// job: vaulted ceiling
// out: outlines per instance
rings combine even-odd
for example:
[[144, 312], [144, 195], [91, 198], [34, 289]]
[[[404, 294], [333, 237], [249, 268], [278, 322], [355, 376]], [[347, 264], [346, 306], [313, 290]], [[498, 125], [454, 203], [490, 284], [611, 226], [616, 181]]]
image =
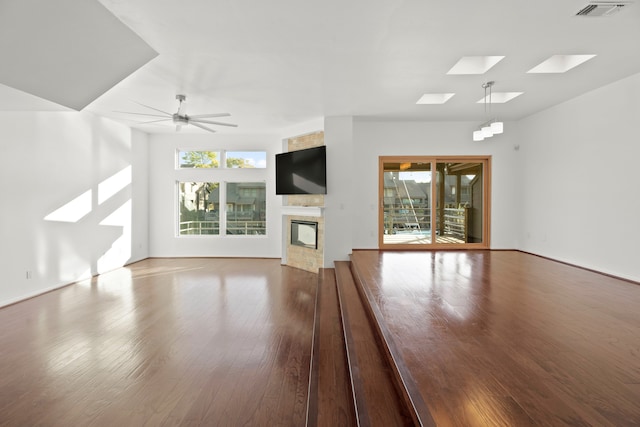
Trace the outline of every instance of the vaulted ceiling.
[[[119, 112], [155, 113], [141, 104], [172, 113], [177, 110], [176, 94], [186, 94], [189, 114], [228, 112], [232, 115], [227, 121], [239, 124], [238, 128], [215, 127], [221, 132], [236, 133], [267, 132], [327, 116], [348, 115], [366, 118], [408, 120], [481, 120], [486, 116], [480, 99], [484, 96], [483, 82], [494, 81], [493, 92], [522, 92], [510, 102], [492, 105], [492, 112], [504, 120], [517, 120], [612, 82], [640, 72], [640, 5], [632, 2], [608, 17], [575, 16], [588, 2], [584, 0], [485, 0], [481, 1], [381, 0], [279, 0], [267, 1], [245, 0], [100, 0], [100, 5], [123, 24], [121, 29], [89, 24], [93, 18], [77, 3], [91, 0], [56, 0], [58, 13], [75, 22], [85, 22], [85, 26], [47, 26], [44, 18], [37, 16], [38, 4], [46, 0], [14, 0], [35, 10], [32, 18], [2, 19], [0, 54], [25, 52], [25, 57], [15, 56], [11, 70], [0, 75], [0, 110], [64, 110], [71, 106], [41, 93], [80, 92], [73, 81], [46, 80], [39, 97], [12, 82], [11, 73], [37, 73], [31, 52], [45, 40], [67, 40], [47, 60], [60, 62], [73, 74], [101, 73], [85, 66], [85, 61], [96, 61], [96, 54], [107, 64], [123, 62], [131, 74], [122, 74], [108, 87], [100, 86], [85, 109], [118, 120], [151, 133], [175, 131], [171, 122], [138, 124], [154, 118]], [[595, 55], [591, 59], [563, 73], [535, 73], [527, 72], [554, 55]], [[462, 57], [504, 56], [484, 74], [447, 74]], [[424, 93], [455, 94], [444, 104], [415, 104]], [[125, 47], [139, 42], [134, 38], [127, 44], [129, 30], [143, 43], [132, 53]], [[13, 2], [0, 0], [0, 12], [5, 12]], [[97, 68], [112, 73], [108, 66], [101, 63]], [[110, 41], [121, 47], [113, 50]]]

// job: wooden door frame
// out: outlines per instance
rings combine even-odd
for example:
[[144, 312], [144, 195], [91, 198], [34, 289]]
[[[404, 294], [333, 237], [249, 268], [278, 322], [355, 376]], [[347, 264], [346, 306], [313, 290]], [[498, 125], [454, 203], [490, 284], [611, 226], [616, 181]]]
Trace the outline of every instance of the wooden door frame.
[[[490, 249], [491, 188], [491, 162], [492, 156], [488, 155], [432, 156], [408, 156], [379, 156], [379, 164], [378, 173], [379, 177], [378, 232], [378, 247], [385, 250], [394, 249], [401, 250], [462, 249]], [[384, 244], [384, 163], [402, 163], [406, 162], [418, 163], [430, 163], [432, 174], [430, 204], [432, 225], [436, 217], [436, 209], [437, 203], [434, 203], [434, 198], [437, 193], [436, 184], [436, 164], [441, 163], [483, 163], [483, 208], [482, 231], [482, 243], [436, 243], [434, 237], [435, 229], [431, 226], [432, 234], [432, 244]]]

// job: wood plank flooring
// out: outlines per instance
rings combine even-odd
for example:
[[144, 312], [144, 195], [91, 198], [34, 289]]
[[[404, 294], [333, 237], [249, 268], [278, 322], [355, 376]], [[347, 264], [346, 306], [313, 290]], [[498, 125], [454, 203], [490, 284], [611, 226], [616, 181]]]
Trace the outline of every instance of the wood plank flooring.
[[232, 426], [247, 425], [300, 426], [305, 425], [313, 319], [318, 275], [280, 265], [280, 260], [250, 259], [149, 259], [98, 277], [10, 306], [0, 310], [0, 426], [154, 426], [173, 425]]
[[357, 424], [353, 403], [353, 397], [349, 381], [349, 375], [345, 351], [345, 344], [340, 314], [334, 269], [321, 269], [318, 287], [318, 298], [316, 312], [316, 326], [314, 336], [314, 343], [312, 369], [312, 378], [310, 386], [310, 392], [308, 426], [314, 426], [349, 427]]
[[497, 251], [401, 252], [353, 251], [352, 262], [375, 307], [381, 314], [387, 337], [399, 351], [400, 363], [407, 367], [410, 382], [415, 384], [429, 412], [424, 417], [432, 417], [438, 426], [528, 426], [551, 425], [640, 426], [640, 285], [631, 283], [519, 252]]
[[337, 261], [335, 267], [340, 308], [350, 371], [350, 375], [359, 427], [367, 427], [410, 426], [414, 425], [411, 413], [396, 388], [391, 369], [376, 336], [376, 332], [359, 295], [351, 273], [349, 262]]
[[[340, 362], [341, 332], [336, 312], [319, 320], [314, 330], [315, 298], [336, 306], [335, 277], [322, 273], [319, 279], [332, 285], [318, 290], [318, 275], [280, 265], [279, 259], [152, 259], [0, 309], [0, 426], [304, 426], [307, 420], [311, 354], [315, 330], [324, 330], [329, 347], [319, 347], [320, 364]], [[640, 286], [524, 253], [504, 251], [436, 251], [432, 252], [354, 251], [351, 266], [362, 294], [370, 296], [363, 301], [375, 309], [383, 323], [377, 327], [401, 363], [400, 379], [413, 395], [410, 404], [420, 413], [422, 425], [455, 426], [640, 426]], [[314, 426], [355, 425], [343, 371], [318, 370]], [[323, 387], [330, 383], [336, 393]], [[369, 416], [380, 408], [368, 409]]]

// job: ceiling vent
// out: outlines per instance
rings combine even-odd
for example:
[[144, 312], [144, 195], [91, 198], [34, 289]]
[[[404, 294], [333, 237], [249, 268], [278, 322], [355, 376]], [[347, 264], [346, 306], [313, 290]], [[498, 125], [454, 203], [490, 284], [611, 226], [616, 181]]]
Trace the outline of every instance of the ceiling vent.
[[623, 7], [631, 5], [631, 2], [617, 2], [597, 1], [595, 2], [591, 2], [579, 10], [576, 14], [576, 16], [582, 16], [597, 17], [610, 16], [620, 11]]

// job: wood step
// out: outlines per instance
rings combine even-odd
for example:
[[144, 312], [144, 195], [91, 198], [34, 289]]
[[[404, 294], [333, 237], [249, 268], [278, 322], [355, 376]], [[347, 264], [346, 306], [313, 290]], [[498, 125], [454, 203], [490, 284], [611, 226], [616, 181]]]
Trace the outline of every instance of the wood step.
[[401, 396], [396, 388], [392, 371], [378, 339], [377, 335], [361, 299], [350, 269], [350, 261], [338, 261], [334, 263], [346, 352], [357, 424], [359, 426], [406, 426], [415, 425], [415, 421]]
[[307, 414], [307, 426], [331, 426], [344, 427], [357, 425], [352, 401], [353, 401], [346, 358], [344, 338], [341, 323], [334, 269], [320, 269], [317, 290], [313, 341], [310, 376], [308, 409]]
[[365, 267], [359, 266], [357, 262], [349, 262], [351, 277], [360, 296], [363, 309], [367, 312], [385, 360], [390, 368], [396, 388], [404, 404], [413, 421], [414, 425], [424, 427], [434, 427], [436, 424], [409, 369], [406, 365], [396, 344], [389, 330], [370, 290], [363, 281], [362, 276], [359, 269]]

